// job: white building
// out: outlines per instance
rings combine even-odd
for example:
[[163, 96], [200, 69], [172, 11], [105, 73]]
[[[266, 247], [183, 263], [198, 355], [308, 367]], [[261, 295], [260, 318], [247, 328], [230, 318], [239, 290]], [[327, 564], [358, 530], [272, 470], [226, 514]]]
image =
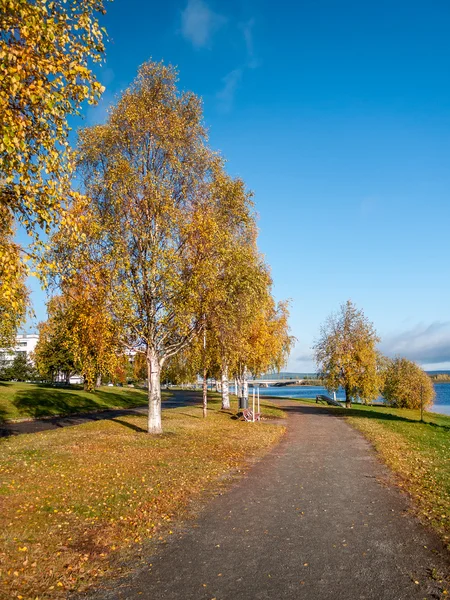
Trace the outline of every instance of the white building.
[[37, 334], [21, 334], [16, 337], [16, 344], [14, 348], [8, 349], [4, 349], [0, 350], [0, 360], [8, 363], [12, 363], [16, 355], [21, 354], [26, 354], [27, 358], [31, 361], [31, 355], [34, 351], [38, 341], [39, 337]]

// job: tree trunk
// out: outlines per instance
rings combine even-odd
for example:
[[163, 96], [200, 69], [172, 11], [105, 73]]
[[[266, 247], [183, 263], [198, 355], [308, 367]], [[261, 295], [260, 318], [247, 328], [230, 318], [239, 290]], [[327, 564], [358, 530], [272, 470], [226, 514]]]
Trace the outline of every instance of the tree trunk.
[[350, 388], [349, 387], [345, 387], [346, 409], [347, 408], [351, 408], [352, 401], [351, 392]]
[[151, 349], [148, 349], [147, 354], [148, 389], [148, 400], [149, 404], [148, 413], [148, 433], [155, 434], [162, 434], [161, 415], [161, 401], [160, 378], [161, 369], [158, 358], [155, 351]]
[[206, 418], [207, 416], [207, 370], [205, 367], [203, 370], [203, 417]]
[[230, 409], [229, 388], [228, 375], [228, 366], [225, 364], [221, 372], [221, 382], [222, 404], [222, 410], [226, 410]]
[[100, 373], [97, 375], [96, 382], [96, 388], [100, 387], [102, 382], [102, 377]]
[[244, 405], [248, 407], [248, 371], [246, 366], [244, 366], [243, 373], [243, 393]]
[[70, 383], [70, 372], [66, 372], [65, 375], [65, 381], [66, 385], [69, 385]]
[[238, 376], [235, 380], [236, 389], [236, 393], [238, 401], [238, 409], [240, 409], [242, 405], [242, 391], [243, 387], [242, 384], [242, 380]]

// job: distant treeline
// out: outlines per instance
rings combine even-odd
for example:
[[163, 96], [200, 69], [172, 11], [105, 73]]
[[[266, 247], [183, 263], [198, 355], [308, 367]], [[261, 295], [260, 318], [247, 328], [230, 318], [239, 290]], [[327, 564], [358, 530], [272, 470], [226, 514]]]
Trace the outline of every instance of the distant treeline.
[[432, 374], [428, 374], [433, 382], [446, 382], [450, 383], [450, 374], [448, 373], [436, 373]]

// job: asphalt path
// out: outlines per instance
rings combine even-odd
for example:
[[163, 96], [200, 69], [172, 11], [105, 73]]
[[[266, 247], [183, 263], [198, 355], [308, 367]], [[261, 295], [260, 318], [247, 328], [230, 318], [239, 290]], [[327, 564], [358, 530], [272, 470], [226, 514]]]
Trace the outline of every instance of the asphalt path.
[[[404, 600], [446, 598], [440, 578], [448, 572], [449, 555], [435, 535], [420, 524], [411, 514], [408, 498], [397, 488], [391, 475], [380, 463], [369, 443], [343, 420], [320, 408], [287, 401], [279, 401], [289, 414], [287, 432], [282, 442], [224, 494], [211, 501], [193, 524], [186, 525], [152, 556], [146, 558], [147, 565], [120, 582], [89, 596], [93, 600], [125, 599], [130, 600], [273, 600], [281, 599], [326, 600]], [[265, 425], [249, 423], [249, 428]]]

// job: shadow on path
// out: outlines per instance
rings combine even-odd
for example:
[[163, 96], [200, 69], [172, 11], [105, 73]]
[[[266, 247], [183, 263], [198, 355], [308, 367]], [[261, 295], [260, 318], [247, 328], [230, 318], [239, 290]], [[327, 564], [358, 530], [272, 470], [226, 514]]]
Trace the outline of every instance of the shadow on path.
[[[5, 437], [29, 433], [34, 433], [83, 424], [88, 422], [114, 419], [121, 424], [137, 431], [145, 432], [145, 430], [128, 422], [118, 420], [117, 417], [139, 415], [143, 415], [147, 414], [147, 406], [140, 406], [135, 408], [113, 409], [108, 409], [99, 411], [85, 412], [64, 416], [59, 416], [44, 418], [38, 418], [29, 421], [13, 422], [7, 421], [1, 422], [1, 413], [0, 416], [0, 437]], [[162, 400], [162, 410], [174, 408], [192, 406], [201, 403], [201, 392], [189, 391], [175, 390], [170, 392], [170, 397]], [[53, 402], [54, 398], [51, 394], [52, 390], [48, 390], [49, 394], [48, 406]], [[53, 409], [56, 406], [52, 404]], [[93, 406], [95, 409], [95, 402]]]
[[421, 425], [426, 425], [450, 431], [450, 427], [446, 425], [426, 420], [426, 413], [424, 413], [425, 419], [423, 423], [416, 419], [412, 419], [405, 416], [397, 415], [388, 412], [388, 407], [384, 413], [383, 410], [371, 411], [369, 406], [367, 409], [361, 409], [354, 405], [351, 409], [340, 408], [336, 408], [328, 406], [310, 404], [312, 405], [297, 403], [296, 406], [290, 405], [283, 406], [283, 410], [288, 413], [313, 414], [319, 414], [336, 417], [352, 417], [410, 423]]
[[107, 410], [98, 412], [59, 417], [54, 417], [29, 421], [16, 422], [8, 422], [0, 424], [0, 437], [4, 437], [28, 433], [35, 433], [67, 427], [95, 421], [117, 419], [115, 417], [146, 414], [146, 408], [141, 408], [129, 409]]

